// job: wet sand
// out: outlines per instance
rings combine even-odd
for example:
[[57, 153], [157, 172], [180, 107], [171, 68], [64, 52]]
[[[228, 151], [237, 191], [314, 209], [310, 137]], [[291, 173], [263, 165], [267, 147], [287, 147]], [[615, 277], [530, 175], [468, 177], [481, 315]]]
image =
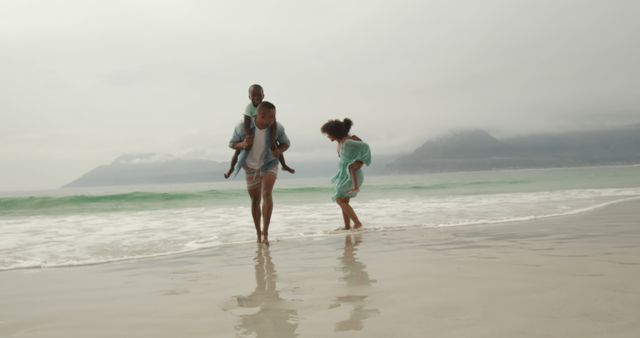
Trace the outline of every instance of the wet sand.
[[429, 229], [347, 232], [328, 237], [274, 242], [268, 247], [252, 244], [225, 246], [185, 255], [82, 267], [0, 271], [0, 337], [361, 337], [640, 337], [640, 200], [616, 204], [577, 215], [514, 223]]

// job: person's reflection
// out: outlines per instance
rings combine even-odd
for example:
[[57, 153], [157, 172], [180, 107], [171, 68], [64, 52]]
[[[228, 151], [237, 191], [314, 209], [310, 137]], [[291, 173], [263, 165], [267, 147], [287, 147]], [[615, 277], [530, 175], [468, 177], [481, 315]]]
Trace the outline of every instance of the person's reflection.
[[345, 281], [350, 293], [336, 298], [336, 302], [330, 308], [338, 307], [342, 305], [350, 305], [352, 308], [348, 319], [336, 323], [335, 327], [335, 331], [361, 330], [364, 326], [363, 321], [372, 316], [379, 314], [379, 310], [375, 309], [366, 309], [367, 295], [369, 287], [376, 281], [369, 278], [365, 264], [357, 260], [356, 256], [358, 247], [362, 242], [362, 238], [360, 234], [348, 234], [345, 238], [345, 243], [342, 257], [337, 258], [341, 262], [339, 270], [343, 272], [341, 280]]
[[255, 291], [248, 296], [244, 297], [243, 296], [237, 297], [237, 303], [239, 307], [248, 308], [257, 308], [255, 312], [240, 316], [240, 321], [236, 328], [241, 336], [252, 336], [254, 332], [257, 337], [296, 337], [297, 321], [297, 312], [289, 308], [284, 300], [280, 298], [279, 294], [276, 288], [277, 274], [269, 252], [269, 247], [265, 245], [259, 245], [256, 253], [255, 262], [255, 273], [256, 287]]

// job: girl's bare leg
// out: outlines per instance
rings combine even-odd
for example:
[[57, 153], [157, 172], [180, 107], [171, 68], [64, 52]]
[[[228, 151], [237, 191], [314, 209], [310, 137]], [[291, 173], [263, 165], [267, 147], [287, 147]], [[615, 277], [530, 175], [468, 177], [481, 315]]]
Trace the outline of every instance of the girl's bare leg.
[[349, 229], [351, 228], [350, 223], [350, 218], [348, 214], [343, 210], [342, 209], [342, 213], [344, 222], [344, 229], [348, 230]]
[[362, 227], [362, 223], [361, 223], [352, 207], [350, 206], [348, 198], [337, 198], [336, 201], [342, 209], [343, 213], [344, 213], [353, 221], [354, 225], [354, 229], [358, 229]]

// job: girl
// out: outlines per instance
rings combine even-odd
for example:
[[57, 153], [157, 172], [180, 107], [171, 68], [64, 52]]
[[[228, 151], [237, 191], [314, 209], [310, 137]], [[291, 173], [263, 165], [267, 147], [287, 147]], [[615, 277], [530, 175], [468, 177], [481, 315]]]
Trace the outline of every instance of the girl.
[[362, 169], [363, 165], [370, 165], [371, 161], [371, 157], [369, 145], [363, 142], [356, 136], [348, 135], [353, 123], [348, 117], [342, 121], [338, 120], [330, 120], [321, 127], [321, 132], [326, 135], [330, 140], [338, 142], [338, 155], [340, 158], [338, 171], [331, 181], [335, 186], [335, 192], [332, 198], [340, 207], [342, 211], [345, 229], [351, 229], [351, 221], [355, 230], [363, 226], [355, 212], [349, 203], [351, 198], [356, 196], [363, 181], [364, 177]]

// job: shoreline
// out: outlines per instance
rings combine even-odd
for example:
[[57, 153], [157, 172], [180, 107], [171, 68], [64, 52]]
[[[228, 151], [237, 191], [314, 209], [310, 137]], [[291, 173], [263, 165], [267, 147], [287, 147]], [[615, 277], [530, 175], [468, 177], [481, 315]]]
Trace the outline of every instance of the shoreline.
[[391, 336], [486, 337], [638, 337], [640, 325], [635, 316], [640, 310], [640, 285], [635, 282], [640, 276], [640, 228], [637, 223], [640, 212], [640, 200], [617, 203], [579, 214], [527, 221], [452, 227], [353, 232], [322, 237], [272, 242], [270, 247], [249, 243], [201, 250], [186, 254], [77, 267], [12, 270], [0, 272], [0, 336], [7, 337], [213, 337], [245, 336], [274, 337], [387, 337]]
[[[329, 230], [325, 233], [293, 237], [281, 237], [271, 241], [273, 243], [281, 243], [287, 241], [297, 241], [309, 239], [321, 239], [326, 237], [341, 236], [347, 233], [393, 232], [396, 231], [426, 231], [447, 228], [472, 227], [490, 225], [513, 224], [521, 224], [525, 227], [527, 222], [532, 222], [561, 217], [575, 216], [594, 211], [614, 205], [624, 203], [640, 200], [640, 196], [634, 196], [611, 201], [604, 202], [587, 207], [569, 211], [563, 213], [538, 216], [528, 216], [520, 218], [490, 222], [486, 221], [458, 224], [431, 226], [414, 225], [400, 227], [384, 228], [366, 228], [361, 231], [353, 231], [349, 232], [343, 231]], [[224, 247], [246, 245], [256, 243], [252, 240], [239, 242], [223, 243], [211, 246], [175, 252], [161, 253], [134, 257], [118, 258], [111, 260], [95, 262], [77, 263], [40, 266], [32, 266], [0, 268], [0, 275], [5, 272], [17, 270], [37, 270], [75, 268], [133, 262], [183, 256]]]

